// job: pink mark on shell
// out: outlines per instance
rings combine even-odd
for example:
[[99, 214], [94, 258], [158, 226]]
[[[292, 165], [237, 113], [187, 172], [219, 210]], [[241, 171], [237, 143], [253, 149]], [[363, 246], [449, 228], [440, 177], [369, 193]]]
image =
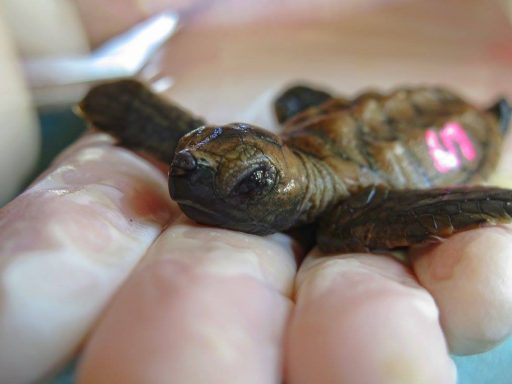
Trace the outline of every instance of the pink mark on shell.
[[447, 122], [442, 129], [438, 132], [433, 129], [428, 129], [425, 134], [425, 139], [429, 149], [429, 153], [433, 161], [435, 167], [439, 172], [444, 173], [460, 168], [462, 164], [460, 153], [466, 160], [471, 161], [475, 159], [477, 155], [475, 148], [462, 126], [456, 122]]

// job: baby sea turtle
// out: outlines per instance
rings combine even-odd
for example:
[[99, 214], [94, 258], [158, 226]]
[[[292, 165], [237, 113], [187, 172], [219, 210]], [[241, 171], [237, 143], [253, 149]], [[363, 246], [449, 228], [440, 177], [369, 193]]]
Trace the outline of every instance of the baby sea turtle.
[[317, 243], [322, 250], [332, 252], [389, 249], [430, 241], [485, 224], [493, 224], [512, 221], [512, 190], [477, 186], [492, 172], [498, 160], [503, 137], [508, 128], [512, 107], [503, 99], [488, 110], [481, 110], [446, 89], [434, 87], [399, 88], [390, 93], [365, 92], [350, 100], [304, 86], [292, 87], [276, 99], [275, 108], [278, 121], [285, 126], [280, 136], [249, 124], [207, 125], [201, 119], [154, 94], [139, 81], [122, 80], [97, 86], [88, 93], [79, 106], [85, 117], [97, 128], [115, 136], [121, 145], [131, 149], [145, 151], [166, 162], [172, 161], [169, 176], [169, 192], [187, 216], [200, 223], [263, 235], [311, 223], [316, 223]]

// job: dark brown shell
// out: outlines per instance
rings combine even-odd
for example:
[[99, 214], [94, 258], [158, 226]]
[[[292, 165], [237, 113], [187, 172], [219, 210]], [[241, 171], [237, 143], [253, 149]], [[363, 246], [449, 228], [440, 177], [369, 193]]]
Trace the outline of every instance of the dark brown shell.
[[[446, 90], [438, 88], [405, 89], [401, 88], [385, 96], [375, 92], [363, 94], [350, 103], [345, 100], [331, 100], [318, 107], [310, 108], [286, 123], [284, 137], [284, 142], [294, 149], [315, 157], [327, 163], [337, 175], [348, 182], [352, 191], [374, 184], [382, 184], [392, 188], [418, 188], [477, 183], [488, 177], [498, 160], [503, 135], [496, 115], [479, 109]], [[436, 166], [435, 150], [444, 151], [446, 155], [454, 155], [459, 165], [440, 171]], [[452, 137], [450, 142], [443, 142], [444, 131], [449, 123], [456, 123], [464, 131], [456, 133], [465, 137]], [[460, 144], [470, 145], [473, 156], [467, 159], [461, 151]], [[438, 140], [437, 147], [429, 146], [429, 137]], [[453, 146], [446, 149], [446, 144]]]

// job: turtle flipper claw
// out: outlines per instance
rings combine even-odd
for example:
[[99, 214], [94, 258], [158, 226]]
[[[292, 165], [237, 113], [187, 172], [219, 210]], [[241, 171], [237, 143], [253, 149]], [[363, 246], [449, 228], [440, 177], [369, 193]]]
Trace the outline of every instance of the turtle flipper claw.
[[365, 189], [344, 201], [321, 219], [317, 234], [318, 245], [325, 252], [348, 252], [398, 248], [431, 241], [459, 232], [489, 224], [512, 222], [512, 191], [493, 187], [460, 187], [423, 190], [392, 190], [378, 186]]

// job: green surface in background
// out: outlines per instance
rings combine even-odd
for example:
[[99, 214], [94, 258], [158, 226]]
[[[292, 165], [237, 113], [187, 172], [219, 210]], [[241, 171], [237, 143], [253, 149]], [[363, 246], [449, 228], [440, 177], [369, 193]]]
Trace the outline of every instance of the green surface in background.
[[26, 184], [28, 185], [34, 178], [47, 168], [55, 157], [65, 148], [79, 137], [86, 130], [86, 123], [72, 112], [71, 106], [67, 107], [57, 108], [42, 110], [38, 111], [39, 122], [41, 127], [41, 154], [36, 168]]

